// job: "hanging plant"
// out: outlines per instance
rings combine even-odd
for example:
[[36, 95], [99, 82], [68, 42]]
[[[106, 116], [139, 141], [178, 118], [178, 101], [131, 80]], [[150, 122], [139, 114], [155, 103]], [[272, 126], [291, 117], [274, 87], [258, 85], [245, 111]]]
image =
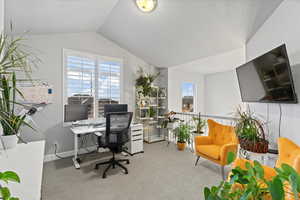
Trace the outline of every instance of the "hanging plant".
[[152, 91], [152, 85], [155, 80], [159, 75], [160, 74], [159, 72], [155, 74], [148, 74], [144, 72], [142, 68], [141, 67], [138, 71], [139, 76], [136, 80], [136, 86], [137, 88], [141, 88], [141, 91], [138, 93], [140, 93], [145, 97], [150, 96], [150, 95]]
[[266, 139], [264, 129], [263, 127], [264, 123], [257, 117], [254, 114], [250, 109], [249, 106], [246, 111], [241, 111], [243, 110], [239, 107], [237, 110], [236, 115], [237, 120], [235, 122], [235, 129], [237, 136], [238, 136], [241, 148], [246, 150], [249, 151], [257, 153], [266, 153], [268, 150], [268, 142]]

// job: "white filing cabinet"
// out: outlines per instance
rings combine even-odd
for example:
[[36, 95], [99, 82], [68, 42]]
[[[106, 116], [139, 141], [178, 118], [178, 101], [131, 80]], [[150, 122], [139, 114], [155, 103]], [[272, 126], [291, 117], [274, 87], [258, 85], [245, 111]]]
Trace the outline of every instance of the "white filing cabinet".
[[143, 147], [143, 125], [141, 124], [133, 124], [130, 129], [130, 139], [128, 143], [127, 142], [128, 151], [131, 155], [139, 153], [143, 153], [144, 152]]

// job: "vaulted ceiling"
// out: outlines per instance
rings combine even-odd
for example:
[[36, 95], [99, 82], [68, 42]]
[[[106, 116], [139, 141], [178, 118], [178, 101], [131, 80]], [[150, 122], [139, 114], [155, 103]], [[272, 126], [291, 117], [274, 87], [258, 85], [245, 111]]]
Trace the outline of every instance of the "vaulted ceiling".
[[151, 64], [161, 67], [167, 67], [214, 55], [235, 49], [240, 48], [258, 29], [279, 5], [283, 0], [158, 0], [159, 5], [154, 12], [146, 14], [139, 11], [134, 4], [134, 0], [7, 0], [5, 8], [6, 25], [12, 21], [15, 27], [14, 31], [18, 33], [28, 31], [33, 34], [66, 33], [72, 32], [95, 31], [120, 45]]

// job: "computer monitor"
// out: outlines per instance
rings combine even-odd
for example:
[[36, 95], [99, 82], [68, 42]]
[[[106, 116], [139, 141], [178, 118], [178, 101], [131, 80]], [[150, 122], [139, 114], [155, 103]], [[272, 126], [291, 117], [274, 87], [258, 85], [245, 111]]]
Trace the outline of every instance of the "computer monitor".
[[74, 104], [70, 105], [65, 105], [64, 108], [64, 122], [73, 122], [81, 120], [85, 120], [88, 119], [88, 105], [77, 104]]
[[120, 112], [128, 112], [128, 105], [126, 104], [105, 104], [104, 107], [104, 115], [105, 117], [107, 113]]

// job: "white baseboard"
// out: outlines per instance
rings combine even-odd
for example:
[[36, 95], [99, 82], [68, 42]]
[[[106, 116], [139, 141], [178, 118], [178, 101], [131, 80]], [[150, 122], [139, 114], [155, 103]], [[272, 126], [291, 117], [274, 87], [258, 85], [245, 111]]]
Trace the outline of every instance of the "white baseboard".
[[[56, 160], [57, 160], [61, 159], [59, 158], [54, 154], [46, 154], [44, 158], [44, 162], [48, 162]], [[82, 149], [79, 150], [79, 154], [85, 154], [90, 152], [91, 151], [95, 151], [97, 148], [97, 146], [92, 146]], [[58, 153], [59, 156], [64, 158], [73, 157], [74, 153], [73, 149], [72, 151], [69, 151]], [[102, 148], [101, 149], [100, 147], [99, 152], [105, 152], [108, 150], [106, 150]]]

